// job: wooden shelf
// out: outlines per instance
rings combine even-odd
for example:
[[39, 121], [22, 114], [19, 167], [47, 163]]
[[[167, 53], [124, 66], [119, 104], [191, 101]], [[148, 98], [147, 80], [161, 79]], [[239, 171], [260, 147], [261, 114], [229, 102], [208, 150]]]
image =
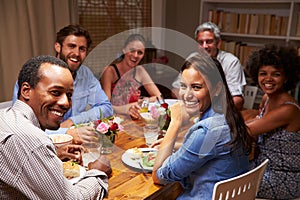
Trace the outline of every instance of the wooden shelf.
[[209, 11], [219, 11], [240, 14], [262, 14], [268, 15], [283, 16], [288, 17], [287, 27], [286, 28], [286, 34], [282, 35], [255, 34], [242, 34], [227, 32], [226, 33], [221, 26], [222, 35], [229, 37], [232, 37], [232, 39], [237, 36], [240, 38], [255, 38], [259, 39], [264, 38], [275, 40], [282, 40], [287, 42], [294, 41], [300, 44], [300, 37], [296, 36], [297, 28], [300, 24], [298, 21], [300, 18], [300, 0], [244, 0], [243, 1], [237, 0], [202, 0], [200, 10], [200, 23], [204, 22], [209, 21]]
[[[260, 47], [267, 43], [286, 44], [292, 45], [299, 49], [300, 47], [300, 27], [300, 0], [242, 0], [244, 1], [236, 0], [202, 0], [200, 6], [200, 24], [204, 22], [211, 21], [215, 23], [220, 27], [223, 43], [221, 49], [229, 51], [227, 48], [236, 50], [237, 48], [239, 50], [235, 52], [230, 51], [240, 58], [242, 64], [245, 64], [245, 59], [247, 59], [248, 55], [239, 55], [240, 52], [245, 52], [238, 48], [244, 48], [245, 46]], [[234, 49], [234, 43], [239, 46]], [[241, 20], [245, 23], [240, 23]], [[247, 28], [243, 25], [248, 25]], [[252, 51], [246, 50], [250, 53]]]

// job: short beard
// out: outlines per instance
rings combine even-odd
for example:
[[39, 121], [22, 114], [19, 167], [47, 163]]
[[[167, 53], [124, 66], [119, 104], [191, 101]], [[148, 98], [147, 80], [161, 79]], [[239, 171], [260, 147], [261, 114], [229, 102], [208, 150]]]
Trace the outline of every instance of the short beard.
[[[59, 59], [60, 59], [66, 63], [68, 65], [67, 59], [66, 56], [62, 53], [62, 49], [59, 54]], [[70, 69], [69, 65], [68, 67], [69, 69], [72, 74], [75, 73]]]

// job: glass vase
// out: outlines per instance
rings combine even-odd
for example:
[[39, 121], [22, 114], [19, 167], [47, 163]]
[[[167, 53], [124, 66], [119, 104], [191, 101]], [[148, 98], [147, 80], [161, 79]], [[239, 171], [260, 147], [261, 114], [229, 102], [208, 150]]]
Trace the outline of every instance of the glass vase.
[[165, 131], [167, 130], [171, 119], [170, 118], [167, 114], [161, 114], [159, 117], [158, 122], [159, 120], [159, 124], [160, 130]]
[[102, 140], [101, 154], [111, 154], [113, 151], [115, 139], [115, 136], [111, 136], [103, 135]]

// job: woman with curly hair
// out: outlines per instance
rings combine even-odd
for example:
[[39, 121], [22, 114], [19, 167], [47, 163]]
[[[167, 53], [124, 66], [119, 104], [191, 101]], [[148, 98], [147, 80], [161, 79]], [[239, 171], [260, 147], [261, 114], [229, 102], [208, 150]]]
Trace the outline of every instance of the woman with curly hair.
[[263, 48], [255, 52], [248, 58], [247, 68], [254, 81], [258, 84], [265, 94], [260, 105], [259, 114], [256, 119], [246, 122], [251, 136], [258, 139], [258, 157], [253, 160], [253, 167], [255, 167], [266, 159], [269, 159], [269, 163], [261, 183], [259, 191], [257, 196], [261, 198], [276, 199], [291, 199], [300, 197], [300, 118], [300, 107], [297, 101], [288, 92], [294, 88], [299, 81], [300, 62], [300, 58], [297, 53], [297, 50], [291, 47], [271, 45], [267, 45]]

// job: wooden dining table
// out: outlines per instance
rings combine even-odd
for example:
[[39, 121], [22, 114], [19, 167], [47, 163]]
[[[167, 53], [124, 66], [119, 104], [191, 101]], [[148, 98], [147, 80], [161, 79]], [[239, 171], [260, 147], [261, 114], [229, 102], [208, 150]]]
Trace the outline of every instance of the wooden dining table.
[[[143, 120], [132, 120], [131, 118], [124, 116], [119, 116], [125, 120], [121, 123], [124, 128], [124, 131], [119, 132], [115, 140], [114, 148], [113, 153], [105, 155], [110, 161], [112, 169], [112, 174], [108, 181], [109, 189], [108, 195], [104, 198], [109, 200], [124, 199], [128, 199], [132, 200], [145, 199], [149, 200], [153, 199], [157, 200], [162, 199], [167, 199], [169, 200], [176, 199], [176, 197], [182, 193], [182, 189], [181, 185], [177, 182], [171, 183], [167, 185], [160, 185], [154, 184], [151, 176], [151, 172], [145, 173], [140, 169], [132, 168], [122, 161], [122, 156], [126, 150], [137, 147], [142, 148], [148, 147], [145, 144], [145, 139], [143, 135], [143, 128], [144, 124]], [[178, 135], [178, 140], [183, 140], [185, 132], [191, 124], [187, 124], [182, 127]]]

